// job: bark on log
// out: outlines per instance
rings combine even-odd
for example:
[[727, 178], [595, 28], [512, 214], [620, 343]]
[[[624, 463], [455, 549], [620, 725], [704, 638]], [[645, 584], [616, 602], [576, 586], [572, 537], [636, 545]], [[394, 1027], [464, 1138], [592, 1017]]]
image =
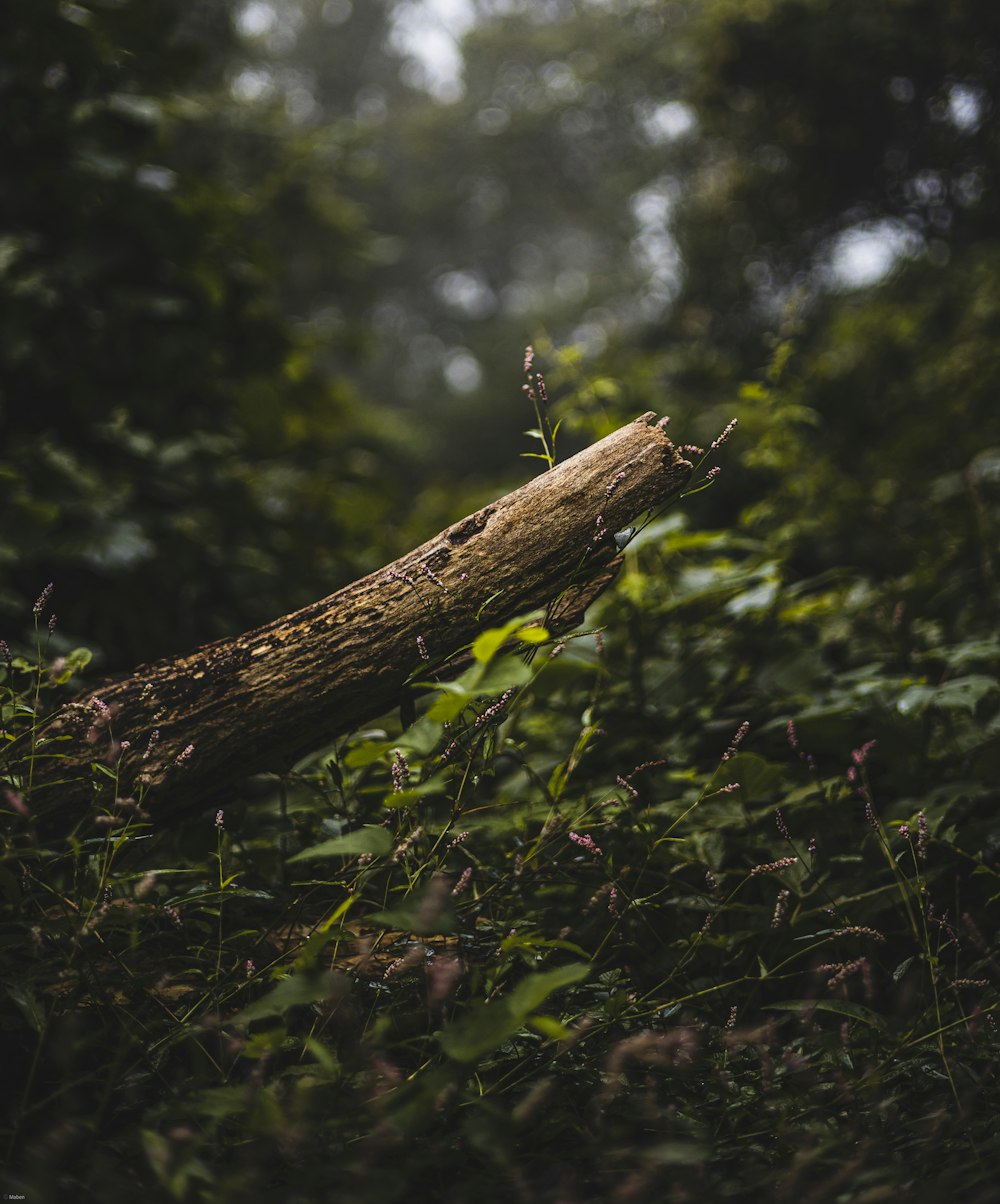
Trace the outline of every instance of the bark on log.
[[[306, 754], [398, 705], [408, 678], [427, 675], [432, 663], [444, 661], [485, 628], [548, 605], [550, 626], [565, 631], [582, 621], [584, 611], [613, 578], [617, 566], [614, 533], [645, 512], [658, 508], [683, 488], [692, 471], [649, 412], [574, 457], [450, 527], [399, 560], [328, 597], [249, 632], [137, 670], [127, 678], [101, 687], [61, 709], [45, 729], [32, 802], [44, 812], [78, 805], [94, 795], [88, 767], [108, 740], [105, 706], [116, 741], [129, 740], [118, 792], [128, 794], [140, 777], [159, 816], [207, 801], [248, 774], [264, 770], [284, 771]], [[160, 734], [144, 757], [154, 729]]]

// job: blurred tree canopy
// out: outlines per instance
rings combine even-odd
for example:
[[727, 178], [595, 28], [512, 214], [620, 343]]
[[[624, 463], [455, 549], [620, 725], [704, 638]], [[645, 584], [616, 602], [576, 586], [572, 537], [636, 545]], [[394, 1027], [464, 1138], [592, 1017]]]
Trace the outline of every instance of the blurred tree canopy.
[[[976, 495], [978, 474], [992, 475], [1000, 429], [996, 404], [997, 156], [996, 125], [1000, 24], [995, 8], [978, 2], [941, 6], [912, 2], [880, 7], [789, 2], [758, 7], [749, 15], [737, 6], [706, 6], [696, 35], [704, 53], [688, 93], [700, 119], [699, 161], [678, 215], [677, 234], [684, 249], [685, 289], [676, 317], [685, 332], [698, 331], [698, 351], [688, 347], [696, 390], [719, 354], [738, 355], [739, 371], [748, 372], [761, 329], [780, 329], [783, 307], [801, 320], [792, 389], [801, 408], [786, 415], [799, 433], [775, 461], [767, 501], [753, 512], [761, 522], [786, 524], [812, 564], [853, 562], [882, 575], [933, 561], [935, 574], [951, 575], [958, 559], [977, 564], [984, 512]], [[886, 273], [866, 289], [858, 274], [865, 250]], [[750, 397], [751, 436], [775, 444], [767, 405], [755, 425]], [[995, 581], [980, 580], [994, 601]]]
[[[230, 97], [225, 78], [236, 46], [228, 6], [168, 0], [82, 4], [27, 0], [6, 6], [0, 21], [4, 180], [0, 187], [0, 473], [2, 612], [8, 623], [51, 576], [62, 623], [98, 645], [117, 668], [258, 621], [343, 583], [369, 562], [368, 525], [389, 501], [393, 474], [380, 474], [380, 439], [365, 427], [346, 374], [365, 336], [353, 315], [366, 288], [368, 233], [364, 215], [339, 189], [351, 150], [334, 135], [297, 134], [277, 113], [258, 113], [250, 123]], [[327, 367], [320, 369], [312, 332], [296, 323], [287, 303], [293, 274], [279, 231], [307, 254], [341, 320], [325, 339]]]
[[[994, 614], [997, 391], [996, 115], [1000, 17], [985, 0], [871, 6], [859, 0], [709, 0], [696, 6], [657, 0], [479, 0], [460, 39], [461, 74], [436, 81], [412, 45], [434, 16], [410, 0], [247, 0], [238, 4], [20, 1], [2, 17], [5, 182], [0, 188], [0, 506], [0, 606], [7, 624], [48, 578], [57, 577], [62, 623], [99, 644], [113, 667], [235, 629], [330, 590], [462, 509], [483, 473], [510, 477], [528, 415], [519, 395], [520, 346], [548, 334], [554, 386], [566, 396], [565, 450], [648, 408], [671, 412], [679, 440], [707, 441], [736, 413], [743, 441], [698, 513], [722, 525], [741, 512], [747, 532], [776, 540], [803, 572], [845, 563], [881, 578], [908, 575], [930, 603], [944, 574], [973, 615]], [[954, 616], [953, 596], [933, 603]]]

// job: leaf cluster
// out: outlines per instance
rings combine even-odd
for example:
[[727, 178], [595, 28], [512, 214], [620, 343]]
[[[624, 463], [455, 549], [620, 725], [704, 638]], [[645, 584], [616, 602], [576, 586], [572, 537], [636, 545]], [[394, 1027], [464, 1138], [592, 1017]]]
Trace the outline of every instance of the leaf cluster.
[[[904, 1189], [921, 1199], [926, 1179], [972, 1195], [985, 1189], [993, 1144], [998, 869], [988, 835], [994, 797], [984, 783], [998, 712], [995, 639], [912, 653], [924, 672], [902, 672], [897, 628], [856, 580], [793, 581], [758, 542], [724, 533], [694, 533], [677, 516], [649, 527], [630, 544], [623, 588], [605, 610], [606, 629], [556, 644], [538, 624], [483, 631], [464, 677], [429, 694], [414, 725], [361, 732], [322, 752], [262, 798], [245, 788], [219, 812], [177, 832], [157, 816], [155, 794], [116, 779], [117, 803], [85, 817], [66, 839], [41, 838], [32, 813], [33, 730], [66, 669], [47, 662], [42, 609], [36, 657], [9, 663], [4, 690], [3, 1025], [13, 1083], [3, 1122], [14, 1182], [47, 1194], [153, 1193], [171, 1200], [233, 1199], [294, 1181], [300, 1198], [410, 1199], [415, 1189], [442, 1200], [550, 1197], [559, 1192], [617, 1200], [624, 1184], [647, 1199], [665, 1190], [785, 1193], [849, 1167], [851, 1191]], [[95, 773], [116, 775], [114, 734], [95, 718]], [[653, 588], [669, 563], [672, 589]], [[844, 650], [845, 623], [858, 643]]]

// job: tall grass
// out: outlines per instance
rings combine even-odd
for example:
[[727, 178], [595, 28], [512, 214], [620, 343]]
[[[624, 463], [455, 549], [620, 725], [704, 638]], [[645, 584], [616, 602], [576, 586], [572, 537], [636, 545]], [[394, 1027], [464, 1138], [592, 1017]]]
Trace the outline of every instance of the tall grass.
[[[38, 737], [41, 723], [87, 660], [85, 652], [49, 659], [42, 602], [32, 655], [4, 656], [0, 985], [7, 1088], [2, 1110], [6, 1190], [38, 1199], [293, 1200], [695, 1200], [763, 1195], [780, 1200], [938, 1199], [944, 1189], [967, 1201], [990, 1199], [997, 1148], [996, 865], [984, 844], [981, 798], [970, 784], [929, 777], [917, 798], [912, 767], [899, 770], [899, 713], [809, 697], [790, 715], [788, 692], [756, 697], [749, 723], [726, 715], [740, 696], [703, 654], [696, 683], [670, 620], [643, 603], [643, 581], [661, 555], [670, 561], [691, 647], [715, 637], [694, 617], [711, 587], [714, 606], [758, 588], [735, 547], [695, 541], [674, 518], [647, 528], [635, 543], [619, 598], [605, 609], [609, 630], [557, 642], [534, 626], [481, 636], [465, 676], [428, 694], [415, 723], [353, 734], [278, 782], [233, 783], [231, 797], [181, 823], [138, 781], [122, 781], [113, 717], [96, 708], [92, 727], [94, 802], [72, 830], [53, 833], [34, 805], [33, 761], [60, 753]], [[845, 714], [879, 732], [839, 744]], [[709, 587], [699, 571], [708, 556], [717, 569]]]

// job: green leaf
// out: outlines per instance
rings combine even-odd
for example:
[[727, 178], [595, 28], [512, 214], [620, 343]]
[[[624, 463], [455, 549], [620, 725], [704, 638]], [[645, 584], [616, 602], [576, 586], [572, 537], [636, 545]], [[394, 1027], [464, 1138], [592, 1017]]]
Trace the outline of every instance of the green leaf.
[[552, 1017], [542, 1014], [538, 1014], [528, 1018], [527, 1025], [544, 1036], [554, 1040], [564, 1040], [572, 1036], [572, 1030], [560, 1021]]
[[531, 625], [520, 628], [516, 633], [516, 638], [523, 643], [536, 645], [546, 642], [550, 637], [549, 631], [544, 627], [540, 625]]
[[[441, 733], [440, 724], [453, 722], [468, 706], [481, 699], [499, 696], [510, 688], [524, 685], [532, 679], [532, 668], [518, 657], [506, 656], [489, 663], [478, 661], [462, 674], [456, 681], [448, 683], [430, 683], [440, 694], [418, 722], [400, 736], [397, 742], [400, 747], [411, 747], [429, 753]], [[533, 638], [524, 642], [538, 642], [549, 637], [545, 634], [537, 640]], [[540, 628], [526, 628], [533, 633], [545, 630]], [[428, 746], [426, 735], [433, 736]]]
[[438, 892], [440, 888], [436, 885], [421, 893], [410, 896], [398, 906], [375, 912], [365, 917], [367, 923], [420, 936], [447, 934], [457, 931], [458, 923], [455, 913]]
[[812, 1011], [828, 1012], [859, 1021], [877, 1029], [884, 1029], [884, 1021], [871, 1009], [846, 1001], [825, 999], [806, 1000], [796, 1000], [767, 1004], [767, 1007], [778, 1010], [805, 1012]]
[[312, 970], [320, 953], [330, 941], [349, 940], [354, 939], [354, 934], [349, 930], [343, 928], [339, 923], [351, 908], [357, 897], [354, 893], [342, 901], [330, 916], [315, 928], [298, 954], [293, 968], [297, 972]]
[[745, 801], [751, 802], [770, 797], [773, 792], [778, 789], [782, 781], [782, 773], [780, 769], [757, 754], [749, 753], [739, 753], [719, 766], [712, 778], [711, 790], [719, 790], [731, 783], [738, 782], [741, 788], [741, 796]]
[[237, 1014], [229, 1023], [244, 1024], [267, 1017], [283, 1015], [289, 1008], [322, 1001], [332, 996], [341, 994], [347, 981], [344, 976], [332, 971], [320, 973], [296, 973], [281, 980], [275, 988]]
[[735, 617], [739, 617], [744, 615], [769, 611], [773, 606], [777, 597], [780, 585], [780, 581], [776, 578], [768, 578], [749, 589], [738, 594], [727, 602], [724, 608], [726, 612]]
[[937, 687], [920, 684], [909, 687], [897, 698], [896, 707], [900, 714], [920, 716], [930, 705], [948, 710], [964, 710], [973, 713], [982, 699], [1000, 688], [996, 679], [989, 676], [975, 674], [953, 679]]
[[386, 828], [375, 826], [367, 826], [330, 839], [308, 849], [303, 850], [286, 859], [290, 863], [339, 856], [359, 855], [364, 853], [382, 857], [392, 848], [392, 836]]
[[393, 748], [392, 743], [386, 740], [366, 740], [349, 748], [343, 759], [345, 766], [352, 769], [362, 768], [377, 761]]
[[390, 751], [392, 747], [398, 747], [421, 758], [429, 755], [439, 746], [443, 732], [442, 723], [433, 718], [428, 714], [424, 714], [397, 737], [393, 745], [387, 746], [386, 751]]
[[161, 121], [163, 117], [163, 106], [161, 100], [156, 97], [120, 92], [109, 93], [107, 100], [108, 108], [139, 123], [151, 125]]
[[482, 698], [498, 696], [510, 688], [525, 685], [532, 678], [532, 669], [518, 656], [506, 656], [495, 660], [482, 674], [477, 685], [477, 696]]
[[92, 652], [86, 648], [80, 647], [74, 649], [63, 658], [62, 666], [55, 680], [60, 684], [64, 684], [70, 680], [73, 675], [83, 670], [92, 658]]
[[568, 775], [568, 762], [562, 762], [553, 770], [548, 783], [548, 790], [554, 802], [558, 802], [566, 783]]
[[502, 627], [490, 629], [481, 633], [472, 644], [472, 652], [475, 659], [482, 664], [488, 664], [493, 657], [508, 640], [519, 625], [519, 621], [515, 620], [508, 623]]
[[528, 644], [540, 644], [549, 639], [549, 632], [540, 624], [527, 622], [524, 617], [516, 617], [500, 627], [490, 629], [481, 633], [472, 644], [472, 655], [482, 665], [488, 664], [504, 645], [513, 638]]
[[438, 779], [430, 779], [415, 786], [405, 788], [399, 791], [393, 791], [386, 794], [383, 801], [384, 807], [392, 809], [401, 809], [412, 805], [422, 799], [442, 793], [444, 788], [442, 782]]
[[894, 983], [898, 983], [900, 979], [906, 972], [914, 960], [912, 956], [903, 961], [894, 969], [892, 977]]
[[31, 987], [23, 983], [6, 983], [5, 989], [8, 996], [17, 1006], [36, 1033], [41, 1033], [45, 1023], [45, 1014], [44, 1009]]
[[83, 647], [78, 647], [70, 651], [67, 655], [65, 659], [66, 668], [75, 673], [80, 671], [88, 665], [92, 659], [93, 654], [90, 649]]
[[502, 999], [480, 1005], [442, 1031], [438, 1037], [446, 1056], [460, 1062], [475, 1063], [496, 1049], [524, 1027], [532, 1013], [552, 994], [587, 977], [591, 968], [585, 964], [576, 963], [548, 971], [535, 973], [521, 983]]
[[456, 687], [456, 683], [441, 683], [451, 688], [442, 688], [438, 696], [425, 714], [425, 718], [441, 724], [450, 723], [471, 703], [472, 697], [464, 690]]

